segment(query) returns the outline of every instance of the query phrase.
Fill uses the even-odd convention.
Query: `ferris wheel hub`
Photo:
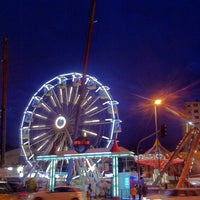
[[[56,128],[60,129],[64,128],[66,124],[66,120],[65,117],[61,116],[60,116],[56,118],[55,123]]]

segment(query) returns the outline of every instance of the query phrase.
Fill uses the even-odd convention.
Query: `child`
[[[87,199],[89,200],[93,199],[91,198],[92,194],[92,191],[91,184],[88,185],[87,194]]]
[[[131,189],[131,196],[133,200],[137,199],[136,198],[137,190],[135,186],[134,185]]]

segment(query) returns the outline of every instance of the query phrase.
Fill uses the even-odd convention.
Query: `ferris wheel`
[[[36,166],[40,169],[47,170],[50,163],[42,161],[37,161],[37,156],[46,155],[53,155],[60,151],[66,151],[70,150],[72,146],[72,142],[80,136],[86,135],[90,143],[92,148],[109,148],[113,141],[113,137],[117,135],[121,130],[120,120],[118,114],[117,101],[113,100],[108,87],[103,85],[94,77],[87,75],[84,77],[82,74],[73,72],[74,73],[63,74],[55,77],[44,84],[43,84],[31,98],[24,112],[21,123],[20,132],[21,146],[27,162],[32,166]],[[80,112],[78,127],[78,132],[75,134],[75,126],[78,106],[79,106]],[[66,168],[67,160],[65,164],[57,163],[57,170],[63,171],[64,165]],[[83,90],[83,97],[80,103],[80,97],[81,87]],[[83,83],[83,78],[86,78]]]

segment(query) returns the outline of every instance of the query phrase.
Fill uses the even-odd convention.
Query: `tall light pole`
[[[3,54],[2,62],[1,60],[3,66],[2,89],[2,97],[1,114],[1,134],[0,132],[1,138],[0,140],[1,144],[1,156],[0,167],[3,167],[5,164],[5,159],[6,141],[6,112],[7,94],[7,90],[6,92],[7,86],[7,67],[8,49],[8,39],[6,36],[4,39]]]
[[[159,181],[161,186],[161,182],[160,171],[161,171],[160,166],[160,150],[159,146],[158,133],[159,133],[158,128],[158,123],[157,110],[157,106],[161,104],[162,102],[162,100],[160,99],[156,99],[154,102],[154,112],[155,126],[156,140],[156,144],[155,142],[156,146],[156,150],[158,158],[158,166],[159,178],[160,176]]]
[[[162,100],[160,99],[158,99],[154,101],[154,110],[155,124],[156,139],[157,140],[158,140],[158,125],[157,110],[157,106],[161,104],[162,102]],[[157,142],[159,141],[155,141]]]

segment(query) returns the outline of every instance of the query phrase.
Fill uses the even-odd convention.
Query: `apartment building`
[[[192,102],[186,102],[185,105],[185,116],[187,120],[188,124],[190,122],[197,127],[200,128],[200,101],[196,101]]]

